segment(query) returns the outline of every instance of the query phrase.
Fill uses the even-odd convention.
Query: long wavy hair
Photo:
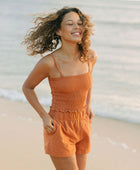
[[[79,59],[83,62],[87,61],[90,56],[89,52],[89,48],[91,44],[90,39],[90,35],[93,34],[93,29],[92,29],[94,24],[90,22],[90,18],[88,15],[84,14],[77,8],[67,7],[65,7],[55,12],[49,14],[45,16],[41,16],[41,15],[36,17],[33,22],[34,22],[35,26],[29,30],[26,34],[22,43],[26,45],[28,54],[29,55],[33,56],[34,55],[40,54],[43,56],[42,54],[48,51],[52,51],[57,48],[58,44],[61,43],[61,37],[56,34],[56,33],[61,27],[61,23],[65,15],[66,14],[70,12],[74,12],[78,14],[82,22],[83,28],[83,36],[81,42],[79,43],[78,44],[79,49],[81,54]]]

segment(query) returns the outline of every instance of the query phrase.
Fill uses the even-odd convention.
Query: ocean
[[[1,19],[0,36],[1,39],[0,44],[0,97],[20,102],[27,102],[22,92],[22,85],[34,66],[40,58],[40,56],[34,57],[27,55],[25,47],[20,44],[23,40],[26,31],[33,26],[32,21],[33,19],[32,14],[44,12],[48,13],[64,6],[72,6],[80,8],[84,12],[92,16],[92,20],[95,24],[94,29],[94,36],[91,37],[91,48],[97,52],[98,60],[94,68],[93,75],[92,106],[95,115],[111,118],[134,123],[140,124],[140,45],[140,1],[136,0],[108,0],[104,1],[90,0],[70,0],[72,1],[64,0],[27,0],[6,0],[0,0],[0,21]],[[47,79],[40,83],[35,89],[41,103],[48,106],[51,105],[51,94],[49,85]]]

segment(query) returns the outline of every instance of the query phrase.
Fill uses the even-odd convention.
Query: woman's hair
[[[79,49],[81,53],[80,58],[80,60],[84,62],[85,61],[89,58],[90,58],[89,52],[90,42],[90,35],[94,33],[93,32],[92,29],[93,25],[90,21],[89,16],[82,13],[78,8],[65,7],[53,13],[51,13],[44,17],[42,16],[37,16],[35,20],[34,19],[35,26],[29,30],[26,34],[22,43],[27,45],[27,52],[29,52],[28,55],[32,55],[41,54],[41,55],[47,51],[51,51],[57,48],[57,46],[61,41],[61,37],[56,34],[56,33],[61,27],[61,23],[65,15],[66,14],[70,12],[74,12],[78,14],[82,22],[83,28],[83,35],[82,39],[80,43],[78,43]]]

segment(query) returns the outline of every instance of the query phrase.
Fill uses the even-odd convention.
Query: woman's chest
[[[91,89],[92,83],[92,77],[91,73],[88,72],[88,73],[83,74],[75,76],[71,76],[58,78],[54,79],[50,79],[49,82],[52,92],[53,91],[61,93],[70,93],[75,92],[79,90],[83,90],[87,91],[90,87]]]

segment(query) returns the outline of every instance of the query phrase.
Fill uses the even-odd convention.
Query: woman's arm
[[[93,50],[90,49],[91,59],[90,57],[91,67],[92,68],[91,71],[92,72],[95,64],[97,60],[97,53]]]
[[[91,98],[92,94],[91,96],[92,92],[92,88],[91,87],[88,91],[86,102],[87,106],[90,106],[91,104]]]
[[[49,56],[42,58],[35,66],[31,73],[30,73],[28,77],[24,83],[22,87],[23,92],[25,96],[28,101],[37,112],[42,119],[47,116],[47,113],[46,112],[39,102],[39,101],[35,92],[34,89],[42,80],[49,76],[49,73],[52,68],[52,64],[53,65],[50,59],[49,60]]]
[[[92,88],[90,88],[88,92],[86,101],[87,107],[87,112],[90,118],[92,119],[94,116],[94,114],[91,108],[91,102],[92,92]],[[90,50],[91,58],[90,59],[91,63],[90,61],[91,65],[91,68],[90,66],[91,69],[91,73],[93,70],[93,68],[97,60],[97,55],[95,51],[94,50]]]

